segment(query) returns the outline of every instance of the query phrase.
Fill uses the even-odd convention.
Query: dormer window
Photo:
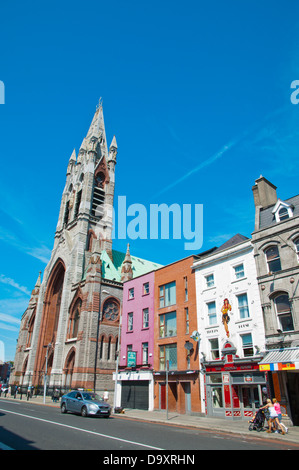
[[[278,199],[278,200],[272,212],[274,214],[276,222],[280,222],[288,219],[293,216],[293,211],[294,207],[293,206]]]

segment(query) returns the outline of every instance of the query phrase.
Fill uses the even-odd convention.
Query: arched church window
[[[77,337],[81,311],[82,304],[82,300],[78,299],[75,304],[71,312],[69,321],[68,338],[68,339],[75,338]]]
[[[28,331],[26,343],[26,348],[29,348],[31,345],[33,330],[34,329],[35,317],[36,312],[34,311],[30,319],[29,318],[28,327]]]
[[[115,321],[118,319],[119,313],[119,306],[118,302],[114,299],[108,299],[105,303],[103,307],[103,319],[106,320],[111,321]]]

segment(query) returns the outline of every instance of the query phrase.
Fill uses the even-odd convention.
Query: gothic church
[[[113,202],[114,196],[116,159],[118,147],[114,136],[108,150],[105,130],[102,105],[100,101],[87,134],[82,143],[77,157],[74,149],[69,161],[51,258],[44,272],[42,283],[40,274],[31,295],[28,307],[22,317],[11,383],[26,386],[42,387],[46,373],[48,386],[65,389],[81,387],[98,391],[114,389],[112,377],[115,370],[119,336],[119,324],[122,305],[123,281],[156,269],[159,265],[130,255],[129,246],[126,253],[115,251],[112,246]]]

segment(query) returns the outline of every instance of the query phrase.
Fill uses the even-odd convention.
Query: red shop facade
[[[205,411],[207,416],[231,419],[249,419],[265,401],[268,396],[265,373],[259,370],[259,363],[261,360],[261,356],[253,356],[246,358],[240,358],[235,354],[236,350],[232,343],[227,342],[222,351],[222,358],[218,360],[201,363],[205,372],[204,381],[205,403]]]

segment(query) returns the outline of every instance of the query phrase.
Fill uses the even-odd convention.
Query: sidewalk
[[[214,431],[235,434],[246,437],[266,439],[270,441],[277,440],[297,444],[299,448],[299,426],[289,427],[288,434],[283,435],[276,433],[269,434],[265,431],[258,432],[256,431],[249,431],[249,425],[247,421],[243,420],[234,420],[230,421],[223,419],[185,415],[169,412],[167,417],[166,411],[151,411],[132,409],[125,409],[125,414],[112,414],[113,417],[121,419],[134,419],[167,425],[172,425],[193,428],[210,431]],[[34,397],[27,401],[25,394],[22,398],[23,403],[43,405],[60,408],[60,403],[53,403],[51,397],[46,397],[44,405],[42,396]],[[0,402],[5,400],[14,401],[20,401],[19,394],[16,399],[12,398],[7,398],[1,397]]]

